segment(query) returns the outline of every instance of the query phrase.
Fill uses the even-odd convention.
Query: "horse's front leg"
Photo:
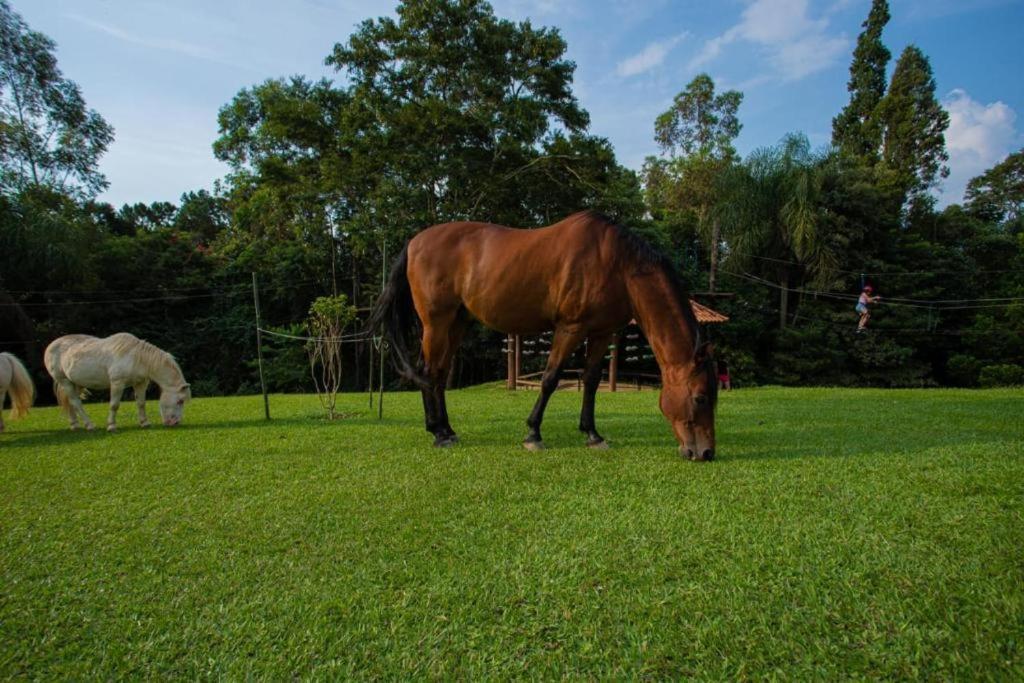
[[[560,377],[565,364],[577,346],[581,343],[585,336],[578,328],[561,328],[556,330],[553,338],[546,368],[542,377],[540,394],[530,415],[527,420],[528,434],[523,443],[524,447],[534,451],[543,449],[544,447],[540,430],[546,406],[551,395],[557,388]]]
[[[110,387],[110,400],[107,424],[107,431],[112,432],[116,431],[116,414],[121,402],[125,387],[125,383],[118,381],[112,381]]]
[[[610,336],[591,337],[588,341],[586,364],[583,379],[584,393],[579,427],[580,431],[587,435],[587,446],[593,448],[608,448],[608,444],[596,429],[594,416],[596,395],[602,376],[602,363],[611,339]]]
[[[3,419],[3,410],[6,398],[7,389],[3,388],[0,388],[0,434],[4,431],[5,427]]]
[[[144,382],[139,384],[133,385],[133,391],[138,414],[138,418],[140,427],[145,428],[150,426],[146,413],[145,405],[146,401],[146,394],[149,382]]]

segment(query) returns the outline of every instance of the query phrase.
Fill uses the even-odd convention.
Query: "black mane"
[[[612,230],[626,253],[631,255],[639,273],[660,272],[665,275],[674,293],[683,315],[695,341],[695,349],[701,345],[702,341],[701,329],[691,307],[689,293],[672,261],[662,252],[637,233],[594,210],[588,210],[581,213],[592,220],[600,222]]]

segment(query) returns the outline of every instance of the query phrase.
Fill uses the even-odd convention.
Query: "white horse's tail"
[[[12,406],[11,419],[18,419],[26,416],[34,400],[35,392],[35,387],[27,370],[17,358],[10,354],[3,354],[11,364],[12,370],[12,378],[10,388],[11,402]]]

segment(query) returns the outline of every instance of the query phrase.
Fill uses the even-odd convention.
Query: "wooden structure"
[[[507,369],[507,389],[514,390],[521,388],[536,389],[540,388],[540,376],[544,373],[538,372],[523,375],[522,370],[522,360],[524,341],[520,335],[508,335],[506,339]],[[613,392],[619,390],[620,334],[615,334],[610,345],[610,361],[607,382],[603,381],[600,388]],[[690,303],[694,314],[701,327],[728,322],[729,317],[691,299]],[[582,389],[580,372],[570,370],[563,373],[566,378],[559,382],[559,389],[571,388],[575,386],[578,391]],[[636,375],[633,382],[627,386],[641,391],[642,379],[658,379],[657,375]],[[529,340],[525,344],[533,344]]]

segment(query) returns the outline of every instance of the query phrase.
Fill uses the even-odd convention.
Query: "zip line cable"
[[[894,297],[884,297],[878,304],[894,306],[900,306],[916,308],[933,308],[937,310],[961,310],[970,308],[1007,307],[1024,302],[1024,297],[986,298],[953,300],[955,299],[937,300],[913,299]],[[794,293],[848,301],[855,301],[859,299],[859,295],[847,293],[787,287],[744,272],[740,273],[733,273],[723,270],[723,274],[730,275],[757,284]],[[966,304],[985,303],[1000,302],[984,306],[951,306],[947,304]]]
[[[916,276],[933,275],[963,275],[986,274],[1004,274],[1009,273],[1024,274],[1024,269],[969,270],[943,270],[921,271],[881,271],[877,272],[857,271],[838,269],[831,269],[835,272],[849,275],[880,276],[895,276],[912,275]],[[769,257],[752,254],[732,249],[729,253],[749,258],[771,262],[799,266],[803,267],[805,264],[792,260]]]

